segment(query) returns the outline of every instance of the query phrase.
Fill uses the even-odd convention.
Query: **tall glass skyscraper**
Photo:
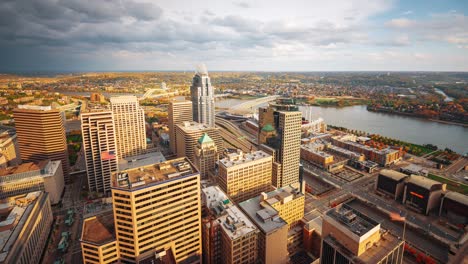
[[[191,100],[193,104],[193,121],[204,124],[211,127],[215,127],[215,113],[214,90],[211,85],[210,78],[207,71],[206,66],[202,64],[197,67],[196,73],[193,79],[192,85],[190,89],[191,93]]]

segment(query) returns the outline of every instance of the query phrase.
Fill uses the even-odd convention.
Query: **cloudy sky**
[[[59,71],[192,70],[197,63],[204,62],[211,71],[235,70],[284,71],[398,70],[468,71],[468,1],[431,0],[392,1],[380,0],[258,0],[254,1],[240,0],[164,0],[0,0],[0,71]]]

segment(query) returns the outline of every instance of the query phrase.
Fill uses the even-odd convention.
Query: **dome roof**
[[[270,124],[266,124],[262,129],[262,131],[268,132],[272,132],[276,130],[272,127],[272,125]]]

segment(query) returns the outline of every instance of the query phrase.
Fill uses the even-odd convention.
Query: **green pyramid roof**
[[[272,126],[271,124],[266,124],[262,129],[262,131],[269,132],[271,132],[275,130]]]
[[[203,134],[202,137],[199,138],[198,143],[202,144],[205,143],[213,142],[213,141],[206,132],[205,134],[204,132],[204,136]]]

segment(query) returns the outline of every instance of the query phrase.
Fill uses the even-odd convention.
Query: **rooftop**
[[[266,193],[262,194],[264,201],[271,206],[275,204],[280,202],[284,204],[290,201],[299,197],[303,196],[305,195],[301,193],[299,189],[294,188],[290,186],[284,186],[286,187],[276,189],[276,190]]]
[[[415,175],[411,175],[409,178],[408,183],[410,183],[419,186],[428,190],[430,190],[435,186],[442,186],[443,184],[437,181],[427,178],[423,176]]]
[[[381,238],[378,242],[368,249],[358,257],[356,256],[346,248],[342,245],[337,240],[330,236],[328,236],[324,239],[327,243],[332,245],[339,250],[342,254],[347,256],[350,259],[357,259],[360,261],[354,261],[357,263],[377,263],[386,256],[392,251],[399,245],[404,242],[398,238],[387,232],[382,234]]]
[[[113,212],[102,215],[95,216],[85,219],[83,223],[83,227],[81,241],[96,244],[104,244],[111,241],[115,239],[115,234]]]
[[[468,206],[468,196],[465,195],[457,192],[448,192],[445,194],[445,198],[455,201],[466,206]]]
[[[110,100],[111,104],[120,103],[137,103],[138,101],[136,96],[133,96],[130,95],[126,96],[115,96],[110,98]]]
[[[120,159],[118,163],[119,169],[120,171],[132,169],[145,166],[165,161],[167,161],[161,152],[149,152],[151,153],[147,153],[136,156],[128,157],[124,159]]]
[[[8,255],[10,248],[13,246],[21,232],[32,210],[32,206],[44,192],[37,191],[39,192],[33,192],[23,195],[18,196],[2,201],[0,208],[2,212],[0,215],[0,262],[3,262]]]
[[[24,163],[17,166],[9,167],[0,169],[0,183],[5,182],[10,182],[20,180],[25,178],[38,176],[43,177],[49,177],[55,175],[55,174],[61,163],[61,161],[42,160],[38,162],[33,163],[33,162]]]
[[[379,174],[386,177],[390,178],[396,181],[399,181],[408,177],[408,175],[392,170],[385,169],[381,170]]]
[[[268,154],[263,151],[260,150],[247,153],[243,153],[243,152],[239,150],[236,152],[227,154],[227,157],[220,160],[219,160],[218,164],[223,166],[227,168],[241,164],[247,163],[252,161],[264,159],[266,158],[271,159],[271,155]]]
[[[232,203],[224,192],[217,186],[211,186],[202,189],[203,199],[204,202],[214,215],[217,216],[216,220],[220,223],[223,230],[230,238],[232,241],[247,234],[252,232],[256,232],[257,228],[255,226],[239,208]]]
[[[212,127],[208,127],[206,124],[202,124],[197,122],[191,121],[190,122],[186,121],[181,124],[175,125],[180,128],[186,132],[190,132],[203,131],[207,129],[212,129]]]
[[[129,190],[138,189],[142,187],[180,177],[188,175],[192,175],[198,172],[189,161],[189,160],[184,157],[140,167],[138,167],[113,173],[112,178],[112,188],[124,189]]]
[[[50,106],[45,106],[29,105],[18,105],[17,107],[18,109],[27,110],[33,110],[37,111],[38,110],[43,111],[47,111],[52,110],[52,107]]]
[[[331,209],[324,214],[337,222],[343,227],[347,229],[359,237],[363,236],[376,227],[380,228],[380,224],[376,221],[368,217],[346,204],[342,204],[342,205]]]
[[[278,200],[274,201],[273,199],[268,202],[266,201],[262,201],[262,199],[266,200],[269,199],[274,198],[274,191],[263,195],[267,195],[267,197],[263,197],[262,195],[258,196],[243,202],[239,203],[239,207],[247,214],[252,221],[254,221],[258,228],[262,230],[265,233],[269,233],[276,230],[281,228],[287,224],[279,215],[278,211],[271,207],[271,203],[277,202]]]

